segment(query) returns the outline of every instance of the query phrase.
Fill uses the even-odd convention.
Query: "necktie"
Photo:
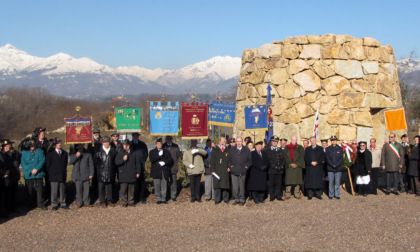
[[[61,150],[58,151],[59,157],[61,157]]]
[[[222,147],[222,152],[224,152],[224,147]]]
[[[261,152],[257,153],[259,154],[260,158],[262,158],[262,156]]]

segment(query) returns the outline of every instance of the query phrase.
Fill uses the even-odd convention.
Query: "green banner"
[[[141,108],[139,107],[123,107],[119,108],[116,108],[116,118],[117,130],[119,133],[130,132],[140,132],[141,120]]]

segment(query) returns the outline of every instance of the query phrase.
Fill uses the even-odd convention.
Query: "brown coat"
[[[386,172],[398,172],[400,168],[400,165],[404,167],[404,151],[403,147],[400,143],[396,142],[395,141],[394,146],[397,148],[400,158],[397,157],[393,151],[388,145],[387,143],[384,144],[382,149],[381,162],[382,166],[386,166],[385,167]]]

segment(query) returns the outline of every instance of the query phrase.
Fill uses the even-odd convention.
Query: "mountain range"
[[[159,69],[149,69],[137,66],[123,66],[114,68],[100,64],[86,57],[76,58],[64,53],[59,53],[46,58],[33,56],[9,44],[0,48],[0,87],[14,86],[19,87],[41,87],[47,89],[50,93],[71,98],[86,98],[114,96],[124,94],[130,94],[134,95],[146,93],[153,94],[167,93],[180,94],[189,91],[199,93],[213,93],[230,91],[237,83],[241,65],[241,57],[217,56],[210,59],[175,70]],[[417,84],[420,80],[420,60],[403,59],[398,62],[400,78],[409,84]]]

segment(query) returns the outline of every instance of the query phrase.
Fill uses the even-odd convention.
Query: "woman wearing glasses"
[[[357,157],[355,163],[353,167],[353,171],[356,176],[356,183],[358,186],[359,190],[359,195],[367,196],[369,189],[370,176],[369,175],[371,171],[372,167],[372,153],[368,150],[367,149],[367,142],[363,141],[361,141],[360,143],[359,141],[359,146],[357,152]]]

